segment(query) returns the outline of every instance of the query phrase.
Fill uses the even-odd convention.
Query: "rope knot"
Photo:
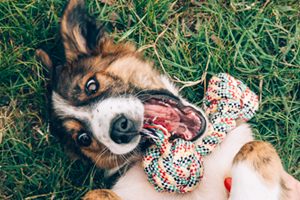
[[[166,129],[162,127],[156,130],[156,134],[159,139],[155,140],[156,144],[150,147],[146,152],[144,156],[144,161],[145,171],[148,175],[149,180],[154,186],[157,191],[166,191],[171,192],[184,193],[193,189],[197,184],[202,177],[203,172],[203,168],[202,157],[199,150],[197,150],[198,146],[192,142],[186,141],[180,138],[175,139],[171,141],[165,142],[170,139],[170,135]]]
[[[187,141],[181,138],[171,139],[172,134],[163,126],[155,124],[145,124],[144,128],[154,130],[156,137],[154,140],[155,144],[148,148],[145,153],[143,160],[144,170],[148,177],[149,182],[154,186],[157,191],[162,192],[164,191],[171,192],[183,193],[191,191],[196,187],[202,178],[204,173],[203,164],[203,156],[210,154],[215,147],[223,141],[229,131],[236,127],[236,120],[239,119],[246,121],[251,119],[258,108],[258,98],[246,85],[227,74],[221,73],[211,78],[204,100],[204,110],[210,121],[208,125],[208,129],[203,137],[195,142]]]

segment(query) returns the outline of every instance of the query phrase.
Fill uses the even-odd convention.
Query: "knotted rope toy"
[[[181,138],[171,140],[172,134],[164,126],[157,124],[144,124],[144,128],[155,130],[156,138],[153,145],[148,148],[145,153],[143,159],[144,170],[147,175],[149,181],[154,187],[156,191],[163,192],[168,192],[185,193],[191,191],[196,188],[203,176],[204,171],[203,166],[203,157],[211,153],[215,147],[223,141],[229,131],[235,128],[237,118],[246,121],[251,119],[258,108],[258,96],[250,90],[245,84],[229,75],[224,73],[221,73],[211,78],[204,100],[203,107],[206,114],[209,120],[208,129],[203,139],[199,139],[195,142],[187,141]]]

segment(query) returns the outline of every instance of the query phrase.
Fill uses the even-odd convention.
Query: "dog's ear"
[[[45,51],[41,49],[37,49],[35,52],[36,57],[41,61],[44,66],[46,66],[48,70],[47,71],[48,79],[49,77],[51,81],[52,80],[56,77],[56,74],[60,74],[61,71],[63,67],[62,65],[54,65],[53,62],[50,57]]]
[[[41,49],[37,49],[35,53],[35,54],[37,57],[48,69],[50,72],[52,69],[53,65],[52,61],[50,57],[45,51]]]
[[[90,54],[94,51],[99,43],[99,41],[102,37],[104,33],[102,25],[96,24],[95,20],[90,17],[87,13],[85,7],[84,0],[70,0],[64,12],[61,23],[61,33],[67,62],[71,62],[76,59],[81,55]]]

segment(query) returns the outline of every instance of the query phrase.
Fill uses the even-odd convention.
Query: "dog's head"
[[[112,169],[126,162],[136,158],[142,139],[141,133],[144,120],[157,117],[168,122],[169,128],[181,137],[191,140],[203,134],[206,128],[206,120],[201,110],[183,100],[168,79],[158,73],[153,67],[151,62],[145,60],[132,43],[124,43],[116,44],[108,37],[104,33],[101,26],[98,26],[92,18],[88,16],[85,10],[83,0],[71,0],[65,10],[61,23],[61,34],[65,52],[66,62],[61,66],[52,67],[52,63],[48,55],[40,49],[38,53],[44,63],[52,69],[52,99],[54,131],[67,140],[66,145],[71,146],[76,151],[90,159],[100,168]]]

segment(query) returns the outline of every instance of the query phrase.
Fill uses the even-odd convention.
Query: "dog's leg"
[[[90,191],[86,194],[85,195],[82,199],[85,200],[121,200],[113,191],[104,189],[95,189],[97,190],[92,190]]]
[[[232,187],[230,197],[231,200],[283,200],[288,199],[287,194],[288,190],[285,183],[283,178],[284,172],[280,159],[272,145],[268,143],[259,141],[254,141],[248,143],[244,145],[235,157],[233,162],[232,173]]]

